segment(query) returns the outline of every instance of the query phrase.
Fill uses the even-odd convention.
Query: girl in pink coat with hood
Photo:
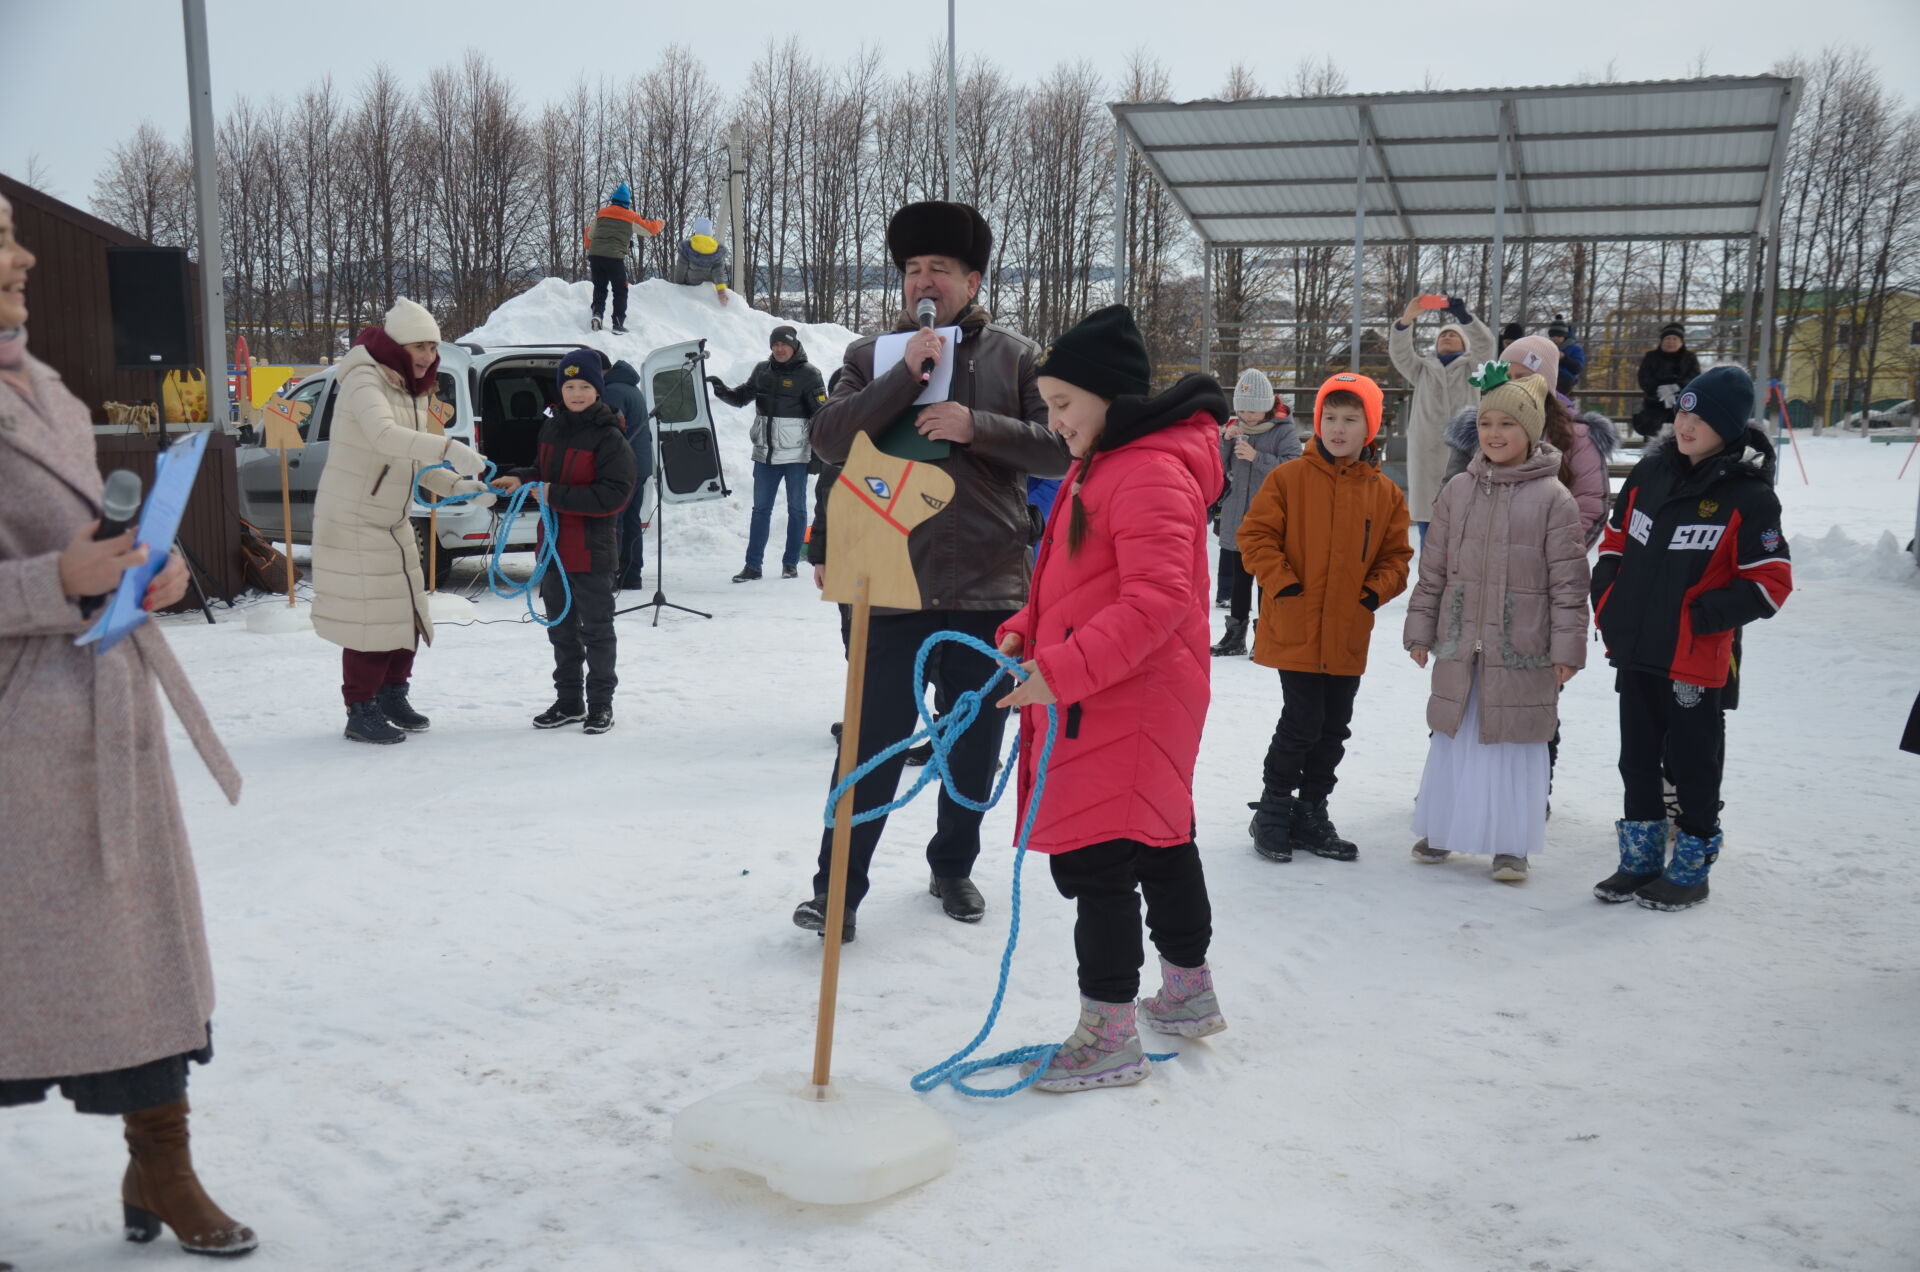
[[[1097,310],[1055,342],[1036,371],[1053,430],[1066,440],[1074,459],[1040,545],[1028,603],[999,630],[1001,650],[1024,659],[1028,677],[998,705],[1020,707],[1020,822],[1033,796],[1048,704],[1058,704],[1060,726],[1028,848],[1048,854],[1057,889],[1079,905],[1075,934],[1081,1004],[1080,1022],[1034,1085],[1045,1091],[1069,1091],[1139,1082],[1151,1072],[1137,1035],[1135,1003],[1144,956],[1139,905],[1145,893],[1146,925],[1162,960],[1162,991],[1138,1004],[1147,1025],[1160,1032],[1195,1037],[1225,1029],[1206,962],[1212,916],[1194,837],[1193,775],[1210,694],[1207,510],[1223,489],[1218,430],[1232,416],[1224,392],[1210,376],[1188,375],[1159,396],[1149,397],[1151,369],[1143,339],[1124,305]]]

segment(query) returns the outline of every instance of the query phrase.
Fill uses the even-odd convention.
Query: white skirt
[[[1547,743],[1483,743],[1479,741],[1478,700],[1478,669],[1477,665],[1464,716],[1455,737],[1433,731],[1412,822],[1412,832],[1427,839],[1431,847],[1467,854],[1527,856],[1544,850],[1550,763]]]

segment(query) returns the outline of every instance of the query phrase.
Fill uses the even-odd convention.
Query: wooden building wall
[[[156,400],[160,380],[149,369],[121,370],[115,366],[107,264],[107,248],[152,246],[141,239],[64,202],[0,174],[0,190],[12,204],[17,237],[38,258],[28,284],[30,351],[62,374],[69,389],[103,422],[102,403]],[[196,264],[188,265],[194,348],[199,345],[199,287]],[[225,352],[214,352],[216,374],[209,376],[216,412],[224,394]]]

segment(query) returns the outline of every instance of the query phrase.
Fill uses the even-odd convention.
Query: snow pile
[[[1878,539],[1871,544],[1851,538],[1839,525],[1833,525],[1824,535],[1794,537],[1791,542],[1795,573],[1803,579],[1843,579],[1908,584],[1920,588],[1920,570],[1911,554],[1905,551],[1891,531],[1882,531]]]
[[[687,287],[652,278],[630,288],[626,336],[589,329],[592,284],[548,278],[500,306],[482,324],[458,339],[487,347],[522,344],[588,346],[640,368],[649,352],[700,338],[707,341],[706,373],[736,387],[747,379],[756,364],[768,358],[768,338],[775,326],[794,326],[809,361],[829,378],[858,334],[841,325],[796,323],[752,308],[738,295],[723,306],[711,286]],[[743,556],[752,504],[751,407],[735,408],[710,397],[730,498],[701,504],[673,506],[665,512],[668,554],[686,551]],[[768,559],[775,565],[784,539],[784,506],[775,506]]]

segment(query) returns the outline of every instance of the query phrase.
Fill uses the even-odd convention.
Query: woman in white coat
[[[1446,438],[1447,425],[1460,408],[1477,404],[1478,394],[1467,379],[1475,367],[1494,358],[1494,334],[1485,324],[1468,313],[1461,298],[1448,296],[1448,320],[1438,329],[1433,354],[1416,353],[1411,328],[1422,308],[1416,295],[1393,326],[1388,341],[1391,361],[1413,390],[1406,428],[1409,514],[1424,542],[1433,504],[1441,486],[1451,453]]]
[[[436,496],[474,492],[483,508],[495,497],[477,480],[486,463],[476,450],[437,433],[429,407],[438,375],[440,331],[430,312],[402,296],[378,326],[363,331],[342,363],[328,455],[316,496],[313,543],[313,622],[317,634],[343,647],[343,693],[348,715],[345,737],[359,742],[396,743],[431,723],[407,701],[416,643],[434,636],[418,549],[410,520],[415,480]],[[453,469],[429,468],[446,460]]]

